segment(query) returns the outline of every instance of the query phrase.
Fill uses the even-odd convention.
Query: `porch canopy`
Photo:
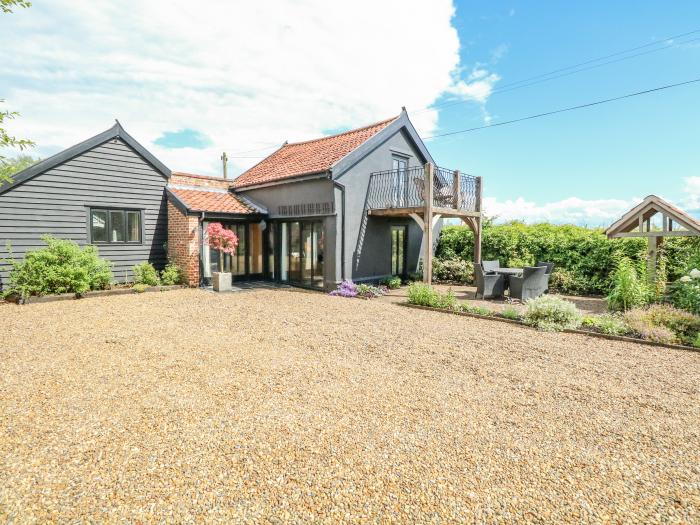
[[[658,251],[665,237],[692,236],[700,236],[700,222],[687,213],[655,195],[649,195],[639,204],[630,210],[608,228],[605,232],[608,238],[640,237],[648,239],[647,261],[649,278],[654,280],[657,266]],[[659,214],[661,218],[661,225],[657,225],[655,219]]]

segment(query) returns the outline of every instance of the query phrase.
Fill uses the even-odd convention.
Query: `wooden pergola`
[[[700,222],[682,210],[655,195],[649,195],[641,203],[630,210],[608,228],[605,232],[608,238],[643,237],[648,239],[647,261],[648,275],[651,280],[655,280],[659,247],[662,245],[664,237],[693,236],[700,236]],[[652,227],[652,219],[656,214],[661,214],[662,218],[661,229]]]

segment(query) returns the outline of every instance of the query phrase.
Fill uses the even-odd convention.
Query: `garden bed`
[[[620,341],[637,343],[651,346],[685,350],[700,352],[700,348],[684,345],[657,342],[636,337],[607,334],[591,329],[564,329],[563,332],[568,333],[584,335],[603,339]],[[413,304],[406,302],[396,304],[406,307],[423,310],[434,311],[461,316],[471,317],[515,324],[535,330],[537,329],[530,326],[522,321],[504,317],[495,311],[492,315],[486,315],[463,311],[458,311],[446,308],[439,308]]]
[[[28,304],[43,303],[88,298],[151,292],[160,292],[184,288],[187,286],[183,285],[160,285],[147,287],[140,291],[132,287],[121,287],[104,290],[99,290],[89,291],[82,294],[71,293],[39,296],[31,296],[23,298],[21,296],[14,294],[5,298],[6,302],[18,304]]]

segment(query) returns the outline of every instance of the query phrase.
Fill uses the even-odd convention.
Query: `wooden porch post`
[[[649,236],[648,239],[647,264],[647,272],[649,283],[654,284],[656,281],[656,275],[658,256],[658,250],[664,238],[660,236]]]
[[[478,264],[481,263],[481,248],[482,226],[482,217],[474,218],[475,227],[474,236],[474,264]]]
[[[482,178],[477,176],[475,184],[475,194],[476,198],[475,207],[475,211],[479,212],[479,216],[474,219],[475,228],[474,229],[474,263],[477,264],[481,263],[481,249],[482,227],[482,223],[483,217],[481,213],[482,211]]]
[[[434,166],[430,163],[426,163],[424,168],[425,186],[425,208],[424,212],[425,244],[424,248],[425,252],[423,270],[423,282],[427,284],[432,284],[432,268],[433,228],[432,222],[433,210],[433,188]]]

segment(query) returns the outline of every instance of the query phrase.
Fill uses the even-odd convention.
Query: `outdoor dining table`
[[[494,272],[504,275],[505,280],[505,284],[504,289],[508,290],[510,287],[510,276],[520,276],[523,272],[523,268],[499,268]]]
[[[497,273],[498,273],[502,274],[506,276],[515,276],[520,275],[524,272],[522,268],[500,268],[496,270],[493,270]]]

